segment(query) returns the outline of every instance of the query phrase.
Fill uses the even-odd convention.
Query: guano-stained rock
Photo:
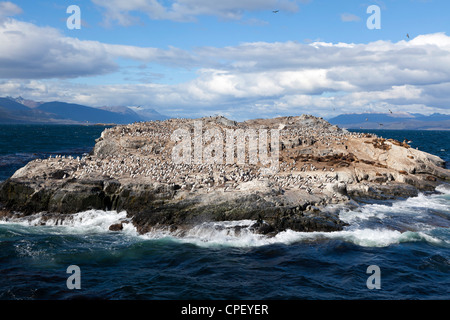
[[[154,229],[184,230],[204,222],[239,220],[254,220],[253,231],[270,235],[288,229],[307,232],[314,231],[331,232],[341,230],[346,226],[339,218],[337,213],[326,209],[329,204],[354,204],[353,199],[387,199],[416,196],[420,191],[433,191],[439,183],[450,179],[450,172],[444,168],[445,163],[439,157],[411,148],[406,144],[363,133],[350,133],[313,116],[304,115],[299,117],[289,117],[241,122],[232,121],[222,117],[209,117],[195,120],[177,119],[117,126],[103,131],[91,154],[80,159],[59,157],[32,161],[0,185],[1,217],[27,216],[37,213],[62,219],[74,213],[91,209],[127,211],[128,217],[140,233],[146,233]],[[264,164],[214,163],[173,163],[172,151],[177,142],[170,138],[176,129],[184,129],[191,133],[195,132],[195,122],[201,121],[203,134],[211,129],[222,131],[225,140],[227,130],[262,130],[279,129],[280,148],[278,170],[270,174],[264,173]],[[119,231],[123,225],[113,225],[112,230]],[[246,160],[250,156],[247,149]]]

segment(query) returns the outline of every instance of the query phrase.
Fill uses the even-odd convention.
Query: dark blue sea
[[[0,300],[80,299],[157,300],[255,300],[270,299],[285,300],[296,299],[329,300],[341,299],[400,300],[412,299],[429,300],[434,299],[445,300],[450,298],[450,186],[441,185],[437,193],[420,195],[414,198],[360,204],[358,209],[341,211],[340,217],[350,224],[344,231],[331,233],[303,233],[287,231],[270,238],[243,231],[236,235],[214,224],[200,225],[183,238],[166,233],[139,235],[129,224],[122,233],[107,231],[110,225],[125,216],[124,212],[89,211],[78,213],[73,221],[57,226],[41,226],[28,222],[0,223]],[[30,160],[56,154],[77,155],[89,153],[105,127],[85,126],[4,126],[0,127],[0,180],[6,179]],[[438,131],[397,131],[365,130],[386,138],[411,141],[412,147],[437,155],[450,163],[450,132]],[[66,270],[71,264],[80,267],[80,289],[69,290],[66,283],[70,275]],[[367,282],[372,273],[367,273],[368,266],[379,266],[380,289],[368,289]]]

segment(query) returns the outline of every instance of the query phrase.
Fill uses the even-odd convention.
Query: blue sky
[[[59,100],[93,106],[142,106],[170,116],[192,117],[219,114],[238,120],[308,113],[328,118],[341,113],[364,112],[385,112],[390,109],[396,112],[450,113],[450,21],[448,17],[450,2],[442,0],[333,1],[329,0],[246,0],[213,1],[209,0],[86,0],[0,1],[0,70],[0,96],[18,96],[39,101]],[[65,11],[69,5],[79,5],[82,22],[81,29],[68,30],[66,22],[70,15]],[[381,30],[369,30],[365,22],[371,15],[366,12],[369,5],[377,5],[381,11]]]

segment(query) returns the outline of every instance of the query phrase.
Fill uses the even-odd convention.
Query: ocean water
[[[286,231],[271,238],[251,233],[247,228],[251,221],[212,223],[197,226],[184,237],[162,231],[139,236],[131,224],[126,224],[123,232],[108,232],[108,227],[126,216],[125,212],[110,212],[93,210],[76,214],[71,221],[40,226],[38,214],[33,221],[0,222],[0,300],[74,299],[169,300],[247,300],[274,299],[281,300],[306,299],[310,300],[353,299],[388,300],[421,299],[450,299],[450,185],[441,185],[436,193],[421,194],[414,198],[362,203],[355,210],[340,209],[340,218],[351,224],[341,232],[327,233],[305,233]],[[0,126],[0,175],[5,179],[31,159],[56,153],[77,155],[89,152],[103,128],[76,126]],[[370,131],[386,138],[408,139],[413,147],[438,155],[450,162],[450,132],[388,131]],[[79,266],[81,273],[81,290],[68,290],[66,282],[69,276],[66,269],[71,265]],[[372,264],[380,268],[380,289],[368,289],[367,282],[371,274],[366,271]],[[227,228],[237,224],[243,226],[239,235]]]
[[[95,144],[95,139],[101,136],[101,132],[107,127],[103,126],[56,125],[0,125],[0,181],[5,180],[13,174],[18,169],[24,166],[30,161],[40,158],[43,159],[60,154],[77,156],[81,156],[86,153],[90,152]]]

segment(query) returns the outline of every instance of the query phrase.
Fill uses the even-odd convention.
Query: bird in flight
[[[394,113],[389,109],[389,111],[392,115]]]
[[[280,11],[278,10],[275,10],[271,12],[275,13],[278,13]]]
[[[406,35],[409,40],[410,38],[409,34],[408,33],[407,35]]]

